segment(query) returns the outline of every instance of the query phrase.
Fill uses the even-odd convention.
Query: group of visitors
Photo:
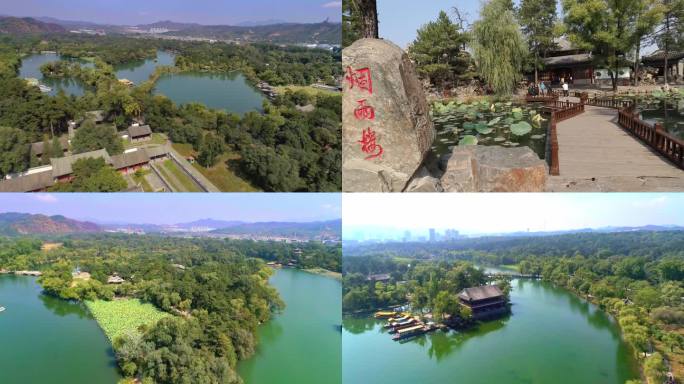
[[[529,83],[528,88],[528,94],[534,96],[539,96],[550,95],[552,92],[550,85],[549,85],[542,81],[541,80],[538,84],[532,83],[534,82]]]

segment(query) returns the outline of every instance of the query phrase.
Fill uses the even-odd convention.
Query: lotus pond
[[[437,134],[431,149],[438,156],[450,153],[455,145],[478,145],[511,147],[526,146],[532,149],[541,159],[545,159],[546,135],[548,120],[539,113],[541,105],[529,104],[521,104],[510,102],[494,102],[487,100],[466,103],[458,101],[452,101],[447,104],[440,102],[433,104],[432,111],[433,120]]]

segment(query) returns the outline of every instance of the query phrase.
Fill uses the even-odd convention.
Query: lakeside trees
[[[136,118],[144,118],[154,131],[166,133],[173,142],[192,144],[200,164],[205,167],[224,166],[267,191],[339,191],[341,184],[341,143],[339,136],[341,121],[341,95],[320,92],[310,95],[303,91],[285,91],[272,103],[266,103],[263,115],[255,112],[242,117],[196,104],[178,106],[165,97],[152,95],[154,83],[161,73],[190,70],[211,71],[242,71],[251,84],[263,79],[274,85],[307,85],[318,82],[334,85],[342,74],[339,51],[328,51],[298,47],[282,47],[266,44],[234,45],[197,42],[142,40],[119,37],[78,37],[60,36],[48,41],[49,47],[65,55],[88,60],[94,63],[92,69],[75,62],[47,63],[43,68],[45,76],[78,78],[87,88],[82,97],[68,97],[61,92],[54,97],[43,94],[36,88],[17,78],[19,52],[27,54],[37,48],[40,42],[15,38],[6,38],[0,46],[1,61],[0,92],[6,96],[0,103],[0,125],[21,130],[26,144],[44,140],[49,143],[67,131],[67,122],[83,116],[85,112],[98,109],[119,129],[125,128]],[[175,67],[158,68],[149,81],[131,89],[118,82],[112,65],[130,59],[148,58],[157,49],[168,49],[176,54]],[[120,140],[103,127],[88,126],[77,131],[75,153],[106,147],[111,155],[122,150]],[[30,164],[19,157],[12,161],[11,172],[26,170]],[[18,137],[7,133],[4,143],[16,142]],[[297,110],[308,104],[315,107],[314,112]],[[55,152],[47,145],[46,162]],[[131,50],[130,56],[124,52],[126,48]]]
[[[253,355],[257,346],[256,328],[282,308],[283,303],[275,289],[267,284],[272,271],[262,260],[298,260],[299,265],[339,268],[341,251],[338,246],[329,246],[317,243],[287,244],[279,242],[263,242],[152,236],[96,234],[58,237],[63,246],[48,253],[40,250],[42,241],[29,237],[0,238],[0,268],[15,269],[22,268],[43,270],[43,275],[39,280],[46,293],[66,299],[83,300],[110,300],[115,296],[137,298],[153,304],[158,308],[173,315],[149,327],[127,333],[113,341],[116,357],[123,374],[129,378],[137,377],[144,382],[169,383],[187,382],[198,383],[241,383],[235,371],[236,363]],[[126,280],[118,285],[106,284],[107,277],[115,273]],[[80,271],[91,273],[88,281],[71,276],[77,266]],[[302,254],[294,253],[295,246],[302,249]]]
[[[518,12],[518,16],[522,28],[533,56],[532,66],[534,71],[534,82],[538,84],[538,71],[543,68],[541,60],[555,45],[554,39],[558,34],[556,23],[557,21],[556,8],[557,0],[522,0]]]

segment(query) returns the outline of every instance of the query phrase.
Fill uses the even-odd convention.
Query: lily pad
[[[496,117],[488,122],[487,125],[491,126],[497,124],[501,119],[500,115],[499,117]]]
[[[532,126],[528,123],[524,121],[519,122],[511,125],[510,129],[513,134],[518,136],[522,136],[528,133],[532,130]]]
[[[475,128],[476,129],[478,133],[485,135],[491,133],[493,130],[493,128],[483,124],[477,124]]]
[[[477,137],[476,137],[472,135],[466,135],[459,141],[458,145],[460,146],[471,145],[477,145],[478,141]]]

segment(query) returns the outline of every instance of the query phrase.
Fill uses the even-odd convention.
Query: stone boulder
[[[413,64],[402,49],[388,41],[377,39],[361,39],[343,50],[343,67],[345,74],[343,100],[342,155],[342,190],[350,192],[399,192],[405,190],[409,181],[421,164],[435,137],[435,130],[429,114],[430,109]],[[364,77],[370,75],[370,84],[364,82]],[[373,109],[373,119],[367,106]]]
[[[440,181],[442,186],[446,192],[545,192],[548,169],[546,162],[542,160],[528,147],[509,148],[494,146],[456,146],[451,154],[443,157],[441,165],[444,171]]]
[[[440,180],[430,174],[426,167],[421,167],[416,173],[409,183],[405,191],[408,192],[443,192]]]

